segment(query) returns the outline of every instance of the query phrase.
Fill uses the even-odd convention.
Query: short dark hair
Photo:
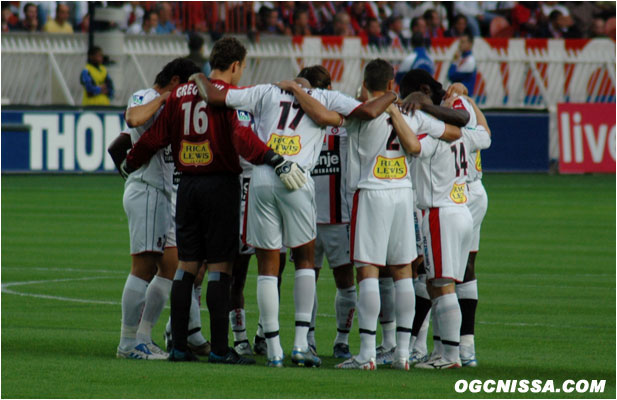
[[[307,67],[303,68],[297,76],[308,80],[312,87],[316,88],[327,89],[331,84],[331,78],[330,74],[326,68],[321,65],[313,65],[315,66]]]
[[[364,72],[364,84],[367,89],[372,92],[375,91],[385,91],[387,88],[388,82],[394,78],[394,70],[392,66],[388,61],[379,58],[370,61],[366,66]]]
[[[180,83],[186,83],[191,75],[195,73],[201,72],[200,68],[191,60],[184,58],[176,58],[164,66],[164,67],[157,75],[154,83],[160,87],[164,87],[169,84],[174,76],[178,76],[180,80]]]
[[[410,29],[413,29],[418,24],[421,19],[424,19],[421,17],[414,17],[411,21],[410,25]]]
[[[96,53],[101,52],[102,54],[102,50],[101,47],[97,46],[93,46],[88,49],[87,56],[90,57],[94,56]]]
[[[26,13],[28,8],[32,6],[33,7],[37,8],[37,12],[38,11],[38,7],[33,3],[29,2],[25,4],[23,8],[24,14]]]
[[[559,10],[555,9],[549,15],[549,21],[551,22],[555,22],[562,14]]]
[[[236,38],[230,37],[224,37],[215,42],[210,55],[210,62],[211,68],[216,70],[225,71],[236,61],[241,62],[245,59],[247,51],[245,47]]]
[[[401,81],[399,88],[401,98],[406,98],[410,93],[421,90],[420,86],[424,84],[429,86],[436,97],[443,91],[443,86],[431,76],[431,74],[424,70],[420,69],[413,69],[406,74]],[[435,102],[436,98],[432,98],[433,102]]]
[[[474,39],[472,34],[469,32],[467,31],[460,35],[460,37],[465,37],[473,44]]]
[[[431,19],[432,19],[433,13],[436,13],[436,10],[432,9],[427,9],[424,13],[422,17],[425,21]]]
[[[199,51],[202,47],[204,43],[204,40],[202,36],[196,33],[190,33],[189,35],[188,42],[188,46],[190,51]]]

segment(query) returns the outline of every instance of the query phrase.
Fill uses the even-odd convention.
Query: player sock
[[[396,323],[395,319],[396,315],[394,307],[394,298],[395,296],[394,283],[392,278],[379,278],[379,289],[381,305],[379,317],[379,320],[382,327],[382,342],[381,346],[389,350],[396,346]]]
[[[357,299],[357,294],[355,285],[345,289],[337,289],[335,300],[335,304],[337,327],[337,334],[334,343],[341,343],[348,344],[348,336],[353,324],[353,319],[356,307]]]
[[[308,333],[307,340],[308,344],[316,348],[315,334],[316,320],[316,316],[318,308],[318,302],[317,293],[315,289],[315,291],[313,308],[312,312],[310,326]]]
[[[246,332],[246,323],[245,310],[242,308],[237,308],[229,311],[229,319],[231,326],[235,344],[248,340]]]
[[[213,353],[222,357],[228,353],[228,331],[229,329],[228,316],[230,297],[231,275],[221,272],[216,272],[208,271],[208,286],[206,296],[206,301],[208,308],[210,317],[211,347]]]
[[[257,281],[257,298],[260,314],[260,318],[267,344],[267,355],[269,359],[283,356],[282,348],[280,344],[278,315],[279,309],[277,282],[277,277],[260,275]]]
[[[188,323],[195,276],[189,272],[181,269],[177,269],[172,285],[171,296],[171,314],[172,336],[173,345],[174,349],[185,352],[187,349],[187,341]]]
[[[119,347],[126,350],[133,348],[137,345],[136,335],[147,290],[148,282],[133,275],[129,274],[126,280],[122,296],[122,313],[121,336]]]
[[[295,271],[294,293],[295,315],[295,330],[294,347],[299,347],[305,350],[308,346],[307,337],[310,325],[311,318],[315,295],[315,271],[312,269],[300,269]]]
[[[455,293],[450,293],[440,296],[433,300],[434,317],[438,322],[439,335],[443,349],[441,354],[444,359],[451,362],[456,362],[459,358],[460,327],[462,318],[459,304]]]
[[[370,359],[376,357],[376,330],[380,307],[379,300],[379,286],[377,278],[365,278],[359,283],[358,306],[358,320],[361,343],[360,352],[356,359],[362,363],[366,362]]]
[[[427,348],[426,342],[429,320],[429,314],[431,309],[432,303],[426,287],[425,275],[421,275],[416,279],[414,280],[415,302],[415,314],[412,329],[412,336],[416,338],[413,347],[420,351],[425,350],[422,354],[426,354]]]
[[[189,314],[188,331],[188,343],[195,346],[199,346],[203,344],[207,341],[203,336],[201,329],[202,327],[200,309],[199,301],[201,290],[201,286],[195,288],[192,296]],[[199,288],[199,291],[196,289]]]
[[[145,295],[145,304],[143,309],[142,316],[136,336],[138,341],[142,343],[148,343],[152,342],[151,334],[153,326],[155,325],[167,301],[172,285],[172,281],[163,277],[156,275],[152,280],[148,286]]]
[[[465,358],[473,358],[475,354],[474,335],[475,317],[478,300],[477,280],[473,280],[456,285],[456,291],[462,315],[461,333],[461,355]]]
[[[415,311],[415,300],[413,283],[411,278],[394,281],[395,297],[396,329],[396,344],[395,359],[403,358],[407,359],[409,356],[409,346],[413,319]]]
[[[413,336],[413,327],[412,330],[412,339],[410,342],[410,350],[411,352],[415,351],[421,354],[428,354],[427,344],[427,340],[429,324],[431,319],[431,310],[429,309],[428,313],[425,318],[416,336]],[[418,299],[416,296],[416,300]],[[415,317],[414,320],[415,323]]]

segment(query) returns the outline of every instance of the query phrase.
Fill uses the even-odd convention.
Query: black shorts
[[[206,175],[202,176],[183,174],[179,183],[176,208],[176,232],[179,261],[193,261],[213,263],[228,261],[232,262],[238,253],[240,190],[239,178],[235,175]]]

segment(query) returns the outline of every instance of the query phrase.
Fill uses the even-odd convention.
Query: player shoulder
[[[152,88],[148,88],[146,89],[142,89],[137,91],[133,93],[129,102],[130,106],[135,106],[142,105],[147,103],[153,99],[159,96],[158,92]]]

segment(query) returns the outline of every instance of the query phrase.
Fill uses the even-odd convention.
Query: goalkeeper
[[[210,316],[211,342],[210,363],[251,364],[254,360],[239,356],[228,344],[228,317],[232,264],[238,250],[240,188],[238,175],[241,171],[238,154],[253,164],[269,164],[289,189],[299,188],[304,184],[305,176],[295,163],[285,160],[260,141],[248,126],[241,124],[236,111],[225,108],[208,106],[199,97],[196,85],[190,82],[176,87],[167,100],[165,107],[152,127],[141,136],[121,166],[121,172],[127,173],[148,162],[158,149],[170,144],[175,165],[182,174],[178,189],[176,215],[176,230],[179,264],[172,286],[171,297],[171,314],[173,345],[169,358],[173,361],[198,361],[197,357],[190,352],[187,346],[188,319],[194,280],[200,265],[205,259],[208,265],[208,284],[206,300]],[[211,54],[213,83],[224,88],[232,87],[241,79],[246,51],[236,39],[228,38],[216,42]]]

